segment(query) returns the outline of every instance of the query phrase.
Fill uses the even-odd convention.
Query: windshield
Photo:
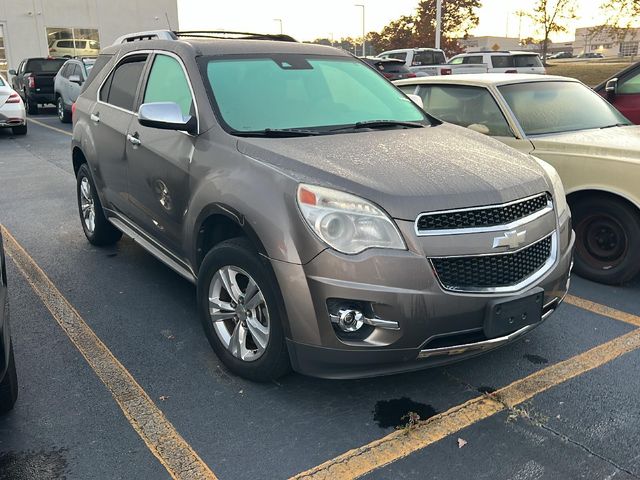
[[[267,129],[319,129],[378,120],[428,123],[428,119],[422,111],[383,77],[361,62],[350,58],[334,57],[317,57],[291,54],[256,58],[245,56],[224,57],[205,59],[203,66],[214,97],[215,105],[225,123],[236,132],[263,131]]]
[[[574,82],[550,81],[523,83],[499,86],[499,89],[525,132],[528,135],[546,134],[606,127],[618,124],[630,124],[628,120],[624,117],[601,97],[590,89],[582,84]]]

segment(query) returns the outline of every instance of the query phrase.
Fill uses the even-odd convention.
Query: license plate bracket
[[[486,308],[486,312],[483,330],[487,338],[494,338],[507,335],[524,327],[530,325],[540,322],[542,317],[544,298],[544,290],[539,286],[526,294],[515,298],[511,298],[496,300],[489,303]]]

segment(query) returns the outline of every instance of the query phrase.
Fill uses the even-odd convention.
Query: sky
[[[266,33],[280,33],[280,22],[274,19],[282,20],[283,32],[303,41],[322,37],[327,38],[356,37],[362,35],[362,8],[356,7],[356,3],[365,4],[365,31],[379,31],[392,20],[414,12],[419,0],[209,0],[178,0],[179,21],[181,30],[199,29],[248,31]],[[480,24],[471,33],[475,35],[509,36],[525,38],[531,36],[540,36],[526,16],[521,22],[515,12],[520,10],[529,11],[536,0],[482,0],[483,7],[479,10]],[[568,33],[552,35],[552,41],[573,41],[575,28],[603,24],[604,18],[599,8],[603,0],[577,0],[579,18],[571,23]]]

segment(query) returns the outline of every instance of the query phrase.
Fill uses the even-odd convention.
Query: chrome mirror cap
[[[139,109],[138,116],[139,123],[144,126],[161,129],[184,131],[190,133],[196,133],[196,122],[195,117],[189,116],[183,116],[180,106],[174,102],[156,102],[142,104]]]

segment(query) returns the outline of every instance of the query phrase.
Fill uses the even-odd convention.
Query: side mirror
[[[618,88],[618,78],[614,78],[607,81],[605,88],[606,93],[609,98],[613,98],[617,94]]]
[[[422,98],[420,96],[413,94],[407,94],[407,97],[419,107],[423,110],[424,106]]]
[[[147,103],[140,106],[138,114],[138,120],[141,125],[153,128],[171,130],[183,131],[193,134],[197,132],[197,121],[195,117],[190,116],[184,117],[180,107],[177,103],[171,102],[157,102],[153,103]]]
[[[15,69],[10,69],[8,72],[9,74],[14,76],[18,74],[17,73]]]
[[[78,75],[71,75],[69,76],[69,80],[72,84],[73,83],[80,85],[83,83],[81,77]]]

